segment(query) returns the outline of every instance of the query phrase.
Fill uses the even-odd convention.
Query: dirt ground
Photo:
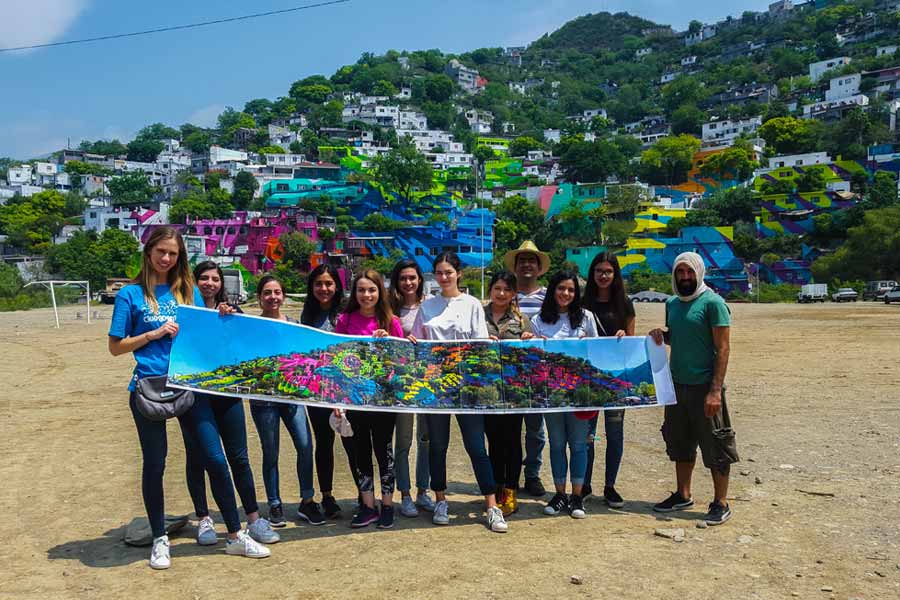
[[[251,596],[268,598],[403,597],[498,598],[517,597],[654,598],[899,598],[900,586],[900,307],[862,303],[841,305],[733,305],[732,358],[726,383],[742,461],[734,467],[729,497],[735,516],[722,528],[695,528],[712,493],[708,472],[696,473],[694,509],[663,519],[649,508],[673,489],[673,469],[667,461],[659,431],[662,415],[658,409],[631,410],[626,416],[626,448],[618,488],[628,502],[623,510],[609,510],[596,497],[587,500],[587,520],[543,516],[541,503],[527,498],[504,536],[483,527],[475,481],[456,431],[450,448],[451,527],[436,528],[425,518],[398,518],[395,530],[350,532],[347,518],[319,527],[289,523],[269,560],[257,561],[224,555],[224,541],[211,548],[196,545],[192,526],[173,539],[171,570],[155,573],[146,565],[150,549],[126,547],[121,540],[123,524],[144,513],[140,493],[140,453],[124,390],[132,365],[130,357],[110,358],[105,347],[110,307],[100,308],[100,318],[88,325],[73,306],[62,311],[62,329],[55,330],[50,310],[0,314],[2,449],[0,504],[5,516],[0,527],[0,598],[214,598]],[[183,445],[172,423],[166,485],[167,513],[186,514],[192,510],[184,482]],[[292,475],[293,448],[282,443],[282,493],[293,515],[298,491]],[[342,455],[337,458],[336,495],[347,510],[352,504],[352,483]],[[638,305],[638,332],[661,323],[662,306]],[[259,444],[251,423],[248,428],[259,499],[263,499]],[[685,528],[682,543],[653,535],[658,528]],[[602,481],[603,449],[599,442],[595,479]],[[544,481],[549,484],[549,459],[545,454]]]

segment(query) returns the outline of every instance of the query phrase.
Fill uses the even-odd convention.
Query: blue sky
[[[0,53],[0,155],[24,159],[51,152],[84,139],[118,138],[126,142],[143,125],[159,121],[175,126],[188,122],[212,126],[218,113],[229,105],[239,108],[250,98],[284,96],[293,81],[318,72],[330,76],[339,66],[355,62],[361,53],[438,48],[446,52],[461,52],[479,47],[523,45],[588,12],[625,11],[683,30],[691,19],[713,21],[748,10],[765,10],[768,0],[721,0],[713,5],[699,0],[599,0],[458,0],[452,3],[429,0],[353,0],[346,4],[248,21],[126,39],[13,53]],[[110,0],[1,0],[0,5],[0,48],[127,32],[291,7],[306,3],[301,0],[220,0],[121,2]]]

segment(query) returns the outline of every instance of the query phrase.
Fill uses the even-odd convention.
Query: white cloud
[[[218,115],[225,110],[226,106],[219,104],[212,104],[196,110],[189,115],[186,122],[201,127],[210,128],[216,126],[218,121]]]
[[[67,31],[89,4],[91,0],[3,0],[0,4],[0,47],[5,48],[50,43],[58,40]]]

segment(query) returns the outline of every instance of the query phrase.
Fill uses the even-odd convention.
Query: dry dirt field
[[[624,510],[609,510],[596,497],[587,501],[587,520],[543,516],[539,501],[525,500],[505,536],[491,533],[482,524],[474,480],[457,433],[451,442],[450,479],[452,525],[437,529],[425,518],[399,520],[394,530],[350,532],[347,519],[316,527],[289,523],[269,560],[257,561],[224,555],[224,541],[211,548],[196,545],[191,526],[173,539],[171,570],[156,573],[147,567],[148,549],[126,547],[121,541],[122,525],[141,514],[139,448],[124,389],[133,363],[129,357],[111,358],[105,347],[110,308],[101,308],[100,319],[88,325],[75,317],[76,307],[65,308],[58,331],[48,310],[0,314],[2,432],[0,556],[0,598],[351,598],[540,598],[559,597],[673,599],[818,598],[900,599],[900,306],[867,303],[839,305],[735,305],[728,394],[742,462],[734,467],[730,497],[735,516],[722,528],[695,528],[712,492],[707,472],[695,476],[696,508],[667,518],[656,516],[649,507],[673,489],[673,469],[667,461],[659,431],[662,413],[655,409],[632,411],[626,415],[626,449],[618,487],[628,501]],[[183,450],[176,426],[170,424],[169,468],[166,475],[167,513],[184,515],[192,510],[184,483]],[[293,448],[282,444],[282,492],[292,513],[298,490],[292,476]],[[352,504],[351,481],[342,456],[337,458],[336,493],[347,509]],[[661,306],[638,305],[638,332],[661,323]],[[684,527],[686,539],[680,543],[653,535],[658,528]],[[249,424],[251,461],[259,471],[260,446]],[[597,478],[602,478],[602,441],[598,447]],[[545,455],[544,481],[549,484],[549,458]],[[257,472],[258,497],[265,498]]]

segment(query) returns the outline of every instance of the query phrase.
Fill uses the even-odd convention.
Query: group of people
[[[261,559],[271,554],[267,545],[280,541],[276,529],[287,524],[279,484],[280,423],[284,424],[295,446],[300,499],[296,519],[318,526],[344,512],[333,495],[335,434],[346,420],[353,435],[340,435],[358,494],[350,527],[392,528],[395,518],[394,495],[400,489],[399,514],[410,518],[427,511],[435,525],[449,525],[451,511],[446,497],[451,415],[349,410],[252,400],[248,403],[262,450],[262,470],[268,517],[261,517],[251,468],[242,400],[197,394],[193,406],[178,418],[186,451],[188,488],[199,522],[197,542],[208,546],[219,542],[206,499],[206,474],[227,530],[226,553]],[[505,270],[492,274],[487,305],[461,290],[462,262],[452,251],[435,256],[432,269],[441,293],[426,298],[424,275],[415,260],[400,260],[392,270],[388,287],[379,272],[367,269],[353,277],[347,298],[339,272],[328,264],[319,265],[308,274],[308,293],[299,322],[325,331],[362,336],[436,340],[620,337],[635,335],[635,315],[616,256],[603,251],[592,260],[584,289],[576,271],[553,272],[545,288],[538,282],[550,269],[550,257],[529,241],[504,256]],[[678,404],[666,407],[662,432],[669,458],[676,463],[677,490],[653,508],[662,513],[692,507],[691,480],[698,445],[713,478],[715,497],[704,520],[711,525],[723,523],[732,515],[726,500],[730,464],[738,460],[724,395],[724,381],[729,353],[729,312],[723,300],[703,284],[704,264],[698,255],[685,252],[673,264],[673,289],[677,295],[666,304],[666,327],[649,331],[654,342],[671,344],[671,366]],[[537,498],[547,494],[540,477],[543,450],[548,441],[554,493],[543,509],[545,514],[585,518],[584,499],[592,494],[595,431],[602,411],[607,443],[602,499],[613,509],[626,503],[615,487],[624,447],[624,410],[514,414],[456,414],[456,419],[485,507],[486,525],[493,532],[507,532],[507,518],[517,511],[523,468],[525,493]],[[143,454],[142,493],[153,536],[150,566],[162,570],[171,564],[165,521],[162,481],[167,448],[166,423],[147,419],[135,406],[134,389],[140,378],[167,374],[172,339],[179,333],[175,313],[179,303],[217,309],[224,317],[242,309],[225,301],[222,270],[213,262],[200,263],[191,272],[181,236],[174,228],[157,228],[144,245],[140,275],[118,293],[108,337],[112,355],[133,352],[136,364],[130,386],[130,405]],[[257,294],[262,317],[297,322],[282,311],[286,295],[280,280],[267,274],[258,281]],[[416,435],[415,497],[408,456]],[[236,488],[247,516],[247,528],[242,528],[235,496]],[[376,503],[374,462],[378,465],[380,505]],[[313,481],[314,464],[322,497],[316,502]]]

